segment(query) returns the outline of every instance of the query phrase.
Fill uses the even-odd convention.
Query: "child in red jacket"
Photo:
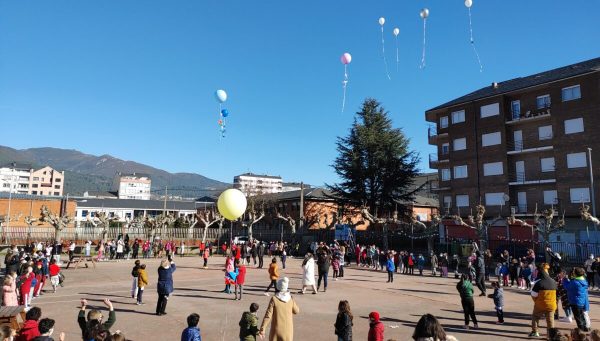
[[[26,309],[28,309],[30,304],[31,299],[30,297],[32,286],[33,281],[35,278],[33,271],[33,267],[29,266],[26,273],[21,276],[22,281],[19,289],[20,293],[20,304],[26,306]]]
[[[243,264],[242,266],[240,259],[237,259],[236,262],[235,261],[238,273],[235,282],[235,286],[234,290],[235,294],[235,300],[240,300],[242,299],[243,289],[244,281],[245,283],[246,268]],[[238,296],[238,287],[239,289],[239,299]]]
[[[375,311],[370,313],[369,316],[370,328],[368,334],[368,341],[384,341],[384,324],[380,321],[380,317],[379,313]]]

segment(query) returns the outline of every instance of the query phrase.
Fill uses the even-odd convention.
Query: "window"
[[[88,213],[88,210],[82,210],[81,213],[81,217],[85,217],[83,218],[87,217]]]
[[[446,155],[449,154],[449,143],[443,143],[441,147],[441,153],[442,155]]]
[[[469,207],[469,196],[467,195],[456,195],[456,206],[459,207]]]
[[[578,118],[574,119],[566,120],[564,122],[565,130],[565,134],[570,134],[577,133],[585,131],[584,130],[583,118]]]
[[[501,133],[499,132],[493,132],[495,133],[482,134],[482,147],[494,145],[497,145],[501,143]]]
[[[460,139],[455,139],[453,142],[453,150],[456,151],[461,150],[465,150],[466,148],[466,138],[458,138]]]
[[[550,125],[546,125],[548,126],[542,126],[538,127],[538,132],[539,140],[547,140],[552,138],[553,137],[552,126]]]
[[[58,196],[61,194],[58,192],[54,192],[54,196]]]
[[[581,93],[579,84],[575,86],[567,87],[562,89],[562,101],[564,102],[581,98]]]
[[[452,113],[452,124],[456,124],[458,123],[465,122],[465,111],[463,110],[459,111],[457,111]]]
[[[570,168],[578,168],[587,167],[586,153],[584,152],[580,152],[582,153],[577,153],[567,154],[567,167]]]
[[[39,177],[33,177],[33,181],[39,181]]]
[[[495,162],[493,163],[484,163],[483,168],[483,175],[485,176],[502,175],[503,173],[503,163],[501,162]]]
[[[60,185],[55,185],[54,188],[56,189],[60,189]]]
[[[34,195],[37,195],[37,191],[32,191],[33,196]]]
[[[520,100],[516,100],[511,102],[511,109],[512,117],[513,119],[517,119],[520,118],[521,114],[520,109]]]
[[[570,199],[571,203],[586,203],[590,202],[590,195],[589,188],[585,187],[586,188],[571,188],[570,191]]]
[[[481,107],[480,109],[480,113],[481,117],[482,118],[499,115],[499,103],[494,103],[492,104],[486,105]]]
[[[497,192],[499,193],[486,193],[485,196],[485,204],[489,206],[498,206],[505,205],[505,203],[504,198],[505,194],[501,192]]]
[[[555,161],[554,157],[550,157],[548,158],[541,158],[540,162],[541,164],[541,172],[551,172],[555,171]]]
[[[428,221],[428,217],[427,213],[416,213],[416,217],[418,221],[424,222]]]
[[[61,182],[61,180],[62,179],[59,178],[55,179],[55,182]]]
[[[557,191],[555,190],[546,190],[548,191],[543,191],[543,197],[545,206],[546,205],[554,205],[558,204]]]
[[[449,181],[451,178],[450,169],[441,169],[441,177],[442,181]]]
[[[444,204],[444,207],[447,208],[451,207],[452,199],[452,197],[450,196],[444,196],[443,200]]]
[[[467,166],[465,165],[461,165],[463,166],[455,166],[454,169],[454,177],[455,179],[462,178],[466,178],[468,177]]]
[[[38,188],[38,184],[32,184],[32,188]]]
[[[551,100],[550,95],[545,95],[541,96],[538,96],[536,101],[537,105],[537,109],[540,109],[549,108],[551,104]]]
[[[440,117],[440,128],[447,128],[448,126],[448,116],[442,116],[444,117]]]

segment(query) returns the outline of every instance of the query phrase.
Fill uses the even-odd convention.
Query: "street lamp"
[[[596,211],[595,194],[594,181],[593,174],[592,161],[592,157],[591,153],[592,149],[588,147],[588,153],[590,184],[591,200],[592,210],[592,214],[595,218],[596,216]],[[594,226],[594,234],[597,239],[597,227],[595,223]]]

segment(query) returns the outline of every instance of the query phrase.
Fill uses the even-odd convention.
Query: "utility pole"
[[[167,212],[167,186],[165,186],[164,204],[163,214],[165,215],[166,218]]]
[[[591,195],[592,213],[593,216],[596,217],[596,210],[595,195],[594,180],[593,176],[592,159],[592,154],[591,156],[592,149],[587,147],[588,151],[589,171],[591,191]]]
[[[590,186],[592,210],[592,214],[595,218],[596,216],[596,210],[595,195],[595,191],[593,174],[592,159],[592,154],[591,156],[592,149],[588,147],[588,156],[589,166]],[[597,238],[597,227],[595,223],[594,225],[594,233],[596,240]]]
[[[299,218],[299,230],[302,231],[303,231],[304,221],[304,185],[302,181],[300,184],[300,199]]]

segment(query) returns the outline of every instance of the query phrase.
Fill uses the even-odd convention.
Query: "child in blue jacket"
[[[503,296],[503,288],[500,287],[500,283],[496,281],[497,282],[492,282],[492,286],[494,290],[494,294],[489,294],[488,297],[493,299],[494,304],[497,315],[498,320],[495,324],[502,324],[504,323],[503,312],[504,301]]]
[[[509,270],[507,263],[503,263],[500,270],[500,274],[502,278],[502,283],[504,287],[508,286]]]
[[[393,276],[395,269],[394,258],[392,254],[393,253],[389,253],[387,257],[387,264],[386,264],[388,275],[388,283],[393,282]]]
[[[565,289],[567,290],[568,300],[578,328],[585,332],[589,331],[586,321],[584,312],[589,311],[588,283],[585,276],[586,274],[584,269],[578,267],[573,269],[569,277],[563,278],[562,283]]]

